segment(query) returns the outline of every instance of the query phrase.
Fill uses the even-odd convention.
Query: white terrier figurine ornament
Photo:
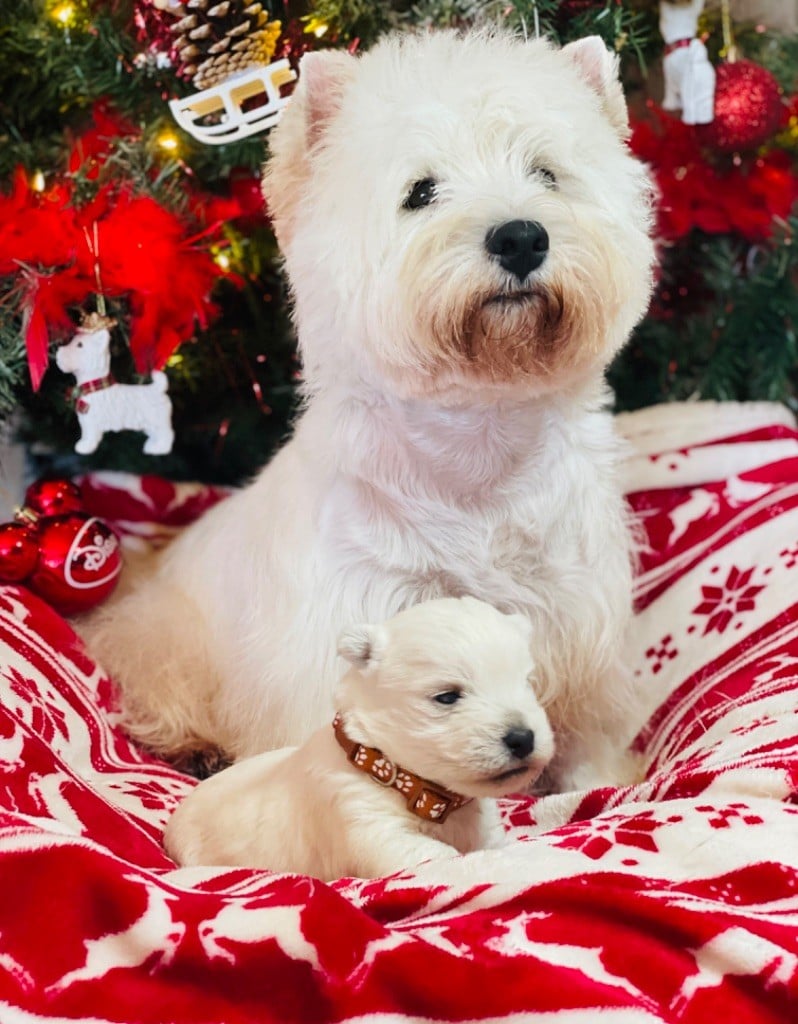
[[[124,573],[127,595],[99,609],[85,629],[94,653],[121,683],[129,730],[146,746],[178,759],[215,743],[234,759],[302,741],[325,723],[337,672],[336,638],[351,621],[379,622],[424,599],[468,594],[531,619],[538,697],[552,721],[558,749],[546,783],[561,789],[618,779],[624,747],[638,724],[620,651],[631,608],[631,535],[617,474],[618,454],[602,372],[647,308],[652,283],[651,200],[648,173],[627,149],[628,121],[615,58],[596,37],[557,49],[544,40],[525,41],[506,34],[434,32],[388,38],[359,58],[336,50],[305,55],[299,85],[272,139],[264,187],[290,281],[304,369],[305,406],[292,438],[251,484],[207,513],[161,553],[143,577]]]
[[[534,696],[529,619],[519,615],[507,616],[472,598],[435,600],[412,607],[379,626],[360,626],[343,633],[337,650],[351,665],[336,688],[337,715],[301,745],[249,757],[203,782],[180,805],[167,826],[164,841],[169,854],[182,865],[228,865],[294,872],[330,880],[344,876],[379,877],[431,860],[502,844],[503,834],[495,798],[531,785],[551,758],[554,743],[547,718]]]
[[[74,450],[82,455],[95,452],[105,432],[129,429],[145,432],[146,438],[143,450],[147,454],[165,454],[171,451],[174,437],[171,421],[172,407],[167,392],[167,376],[161,371],[153,371],[151,384],[127,385],[117,383],[110,372],[109,328],[114,322],[92,313],[69,343],[59,347],[56,353],[56,363],[61,371],[76,376],[76,385],[71,391],[76,400],[76,409],[81,435]]]
[[[704,0],[660,0],[660,31],[666,44],[664,53],[663,68],[665,83],[665,92],[662,105],[665,110],[682,110],[681,118],[684,123],[693,125],[711,123],[714,117],[714,101],[716,74],[703,41],[697,37],[698,20],[704,6]]]

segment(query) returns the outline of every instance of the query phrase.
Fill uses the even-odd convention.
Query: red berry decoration
[[[83,512],[74,512],[41,521],[38,528],[38,561],[33,573],[26,581],[27,587],[50,603],[62,614],[69,615],[88,610],[108,596],[115,587],[121,567],[121,558],[118,539],[111,529],[102,521]]]
[[[81,510],[83,506],[80,488],[70,480],[63,479],[39,480],[31,485],[26,492],[24,506],[31,509],[39,515],[48,517]]]
[[[699,126],[699,136],[702,142],[722,152],[731,152],[753,149],[771,137],[782,122],[784,111],[780,88],[774,76],[764,68],[748,60],[720,64],[716,70],[714,120],[706,125]]]
[[[35,530],[23,523],[13,522],[0,525],[0,579],[9,583],[18,583],[28,577],[35,568],[38,558],[38,542]]]
[[[17,512],[17,522],[0,525],[0,583],[21,583],[54,606],[61,614],[70,615],[88,610],[109,595],[116,585],[122,567],[119,540],[107,524],[83,511],[80,489],[68,479],[36,482],[27,490],[24,507]]]

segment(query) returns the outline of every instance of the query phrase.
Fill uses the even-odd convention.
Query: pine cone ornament
[[[174,45],[178,56],[180,73],[192,80],[197,89],[207,89],[254,64],[267,64],[272,56],[281,27],[279,21],[270,21],[268,12],[261,3],[242,0],[189,0],[180,4],[176,13],[179,20],[170,28],[176,38]]]

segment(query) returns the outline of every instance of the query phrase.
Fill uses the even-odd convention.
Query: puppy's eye
[[[403,208],[410,210],[415,210],[429,205],[435,200],[437,192],[437,184],[432,178],[425,178],[415,183],[408,194],[403,203]]]
[[[550,170],[544,167],[533,166],[530,169],[529,173],[534,175],[543,181],[545,187],[553,189],[557,188],[557,179],[554,173]]]
[[[436,702],[443,705],[454,705],[462,696],[462,692],[456,689],[452,689],[436,694],[432,699]]]

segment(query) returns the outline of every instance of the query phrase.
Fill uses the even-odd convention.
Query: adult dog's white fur
[[[347,737],[362,745],[378,748],[393,764],[473,800],[437,823],[412,814],[399,790],[386,788],[350,763],[328,722],[301,745],[249,757],[199,784],[180,805],[167,826],[164,841],[169,854],[182,865],[234,865],[303,873],[328,880],[345,876],[378,877],[422,862],[501,844],[503,835],[494,798],[530,785],[553,755],[553,739],[547,717],[534,696],[534,663],[530,653],[530,623],[523,615],[506,616],[483,602],[467,597],[426,602],[402,612],[382,625],[354,627],[341,637],[338,650],[351,664],[337,687],[336,702]],[[503,740],[512,730],[530,730],[534,735],[534,749],[519,759]],[[445,693],[460,695],[454,704],[443,705],[434,698]]]
[[[409,605],[437,596],[469,594],[531,618],[541,700],[557,734],[556,784],[563,787],[612,777],[614,756],[631,730],[630,689],[618,656],[630,609],[631,571],[627,516],[616,478],[617,445],[604,403],[603,371],[647,306],[652,278],[649,177],[626,148],[627,116],[614,58],[595,37],[558,50],[542,40],[527,43],[505,34],[444,32],[388,38],[358,59],[337,51],[305,56],[299,86],[272,140],[265,189],[294,296],[294,312],[304,364],[306,405],[290,441],[251,484],[209,512],[161,554],[156,566],[93,616],[87,631],[93,650],[122,686],[130,729],[143,743],[172,756],[213,742],[238,757],[302,741],[326,720],[337,673],[336,637],[347,622],[384,620]],[[514,219],[538,221],[549,232],[549,254],[527,280],[519,283],[486,249],[487,232]],[[435,179],[435,201],[416,210],[403,205],[415,181]]]

